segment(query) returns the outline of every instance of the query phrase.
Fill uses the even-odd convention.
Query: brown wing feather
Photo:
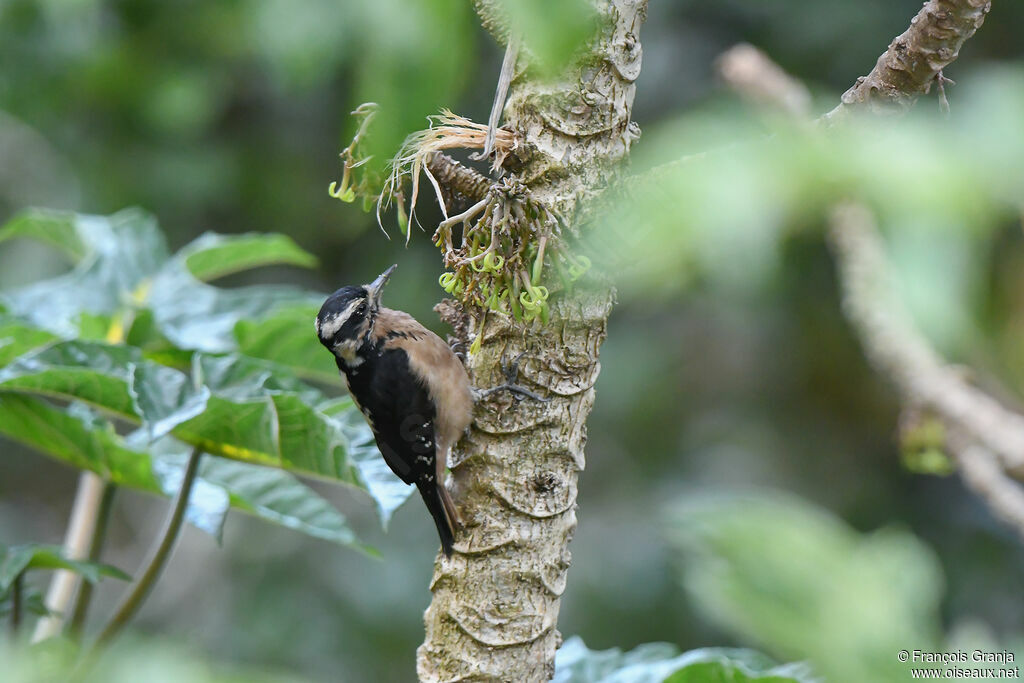
[[[443,340],[406,313],[381,307],[374,328],[375,337],[382,338],[385,346],[402,348],[408,355],[411,369],[425,385],[438,411],[435,421],[435,437],[437,445],[438,474],[442,476],[450,447],[460,438],[472,419],[473,402],[468,376],[460,360]]]

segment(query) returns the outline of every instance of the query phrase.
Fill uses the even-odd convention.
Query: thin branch
[[[1000,467],[997,456],[991,451],[975,443],[968,441],[962,443],[952,439],[948,443],[951,452],[958,465],[961,477],[965,483],[977,496],[983,500],[994,516],[1000,519],[1015,529],[1019,536],[1024,537],[1024,487],[1007,476]]]
[[[946,364],[909,323],[907,314],[896,304],[891,285],[891,276],[881,240],[871,213],[862,205],[848,204],[839,207],[833,212],[830,238],[838,266],[846,314],[859,336],[869,358],[879,371],[895,383],[906,403],[931,409],[946,425],[951,435],[946,444],[956,459],[965,482],[985,500],[995,515],[1015,526],[1024,536],[1024,490],[1008,477],[1024,479],[1024,416],[1008,409],[986,393],[966,382],[960,372]]]
[[[825,120],[831,122],[857,108],[866,108],[872,111],[888,111],[903,112],[910,108],[919,96],[926,93],[944,69],[958,57],[960,48],[982,25],[991,6],[990,0],[929,0],[911,22],[910,28],[894,39],[885,53],[881,55],[872,71],[866,77],[862,77],[841,97],[841,104],[824,116]]]
[[[734,46],[719,56],[715,63],[716,72],[723,82],[744,99],[758,106],[768,106],[779,109],[796,118],[803,119],[810,115],[811,95],[803,83],[786,72],[762,51],[749,44],[742,43]]]
[[[148,559],[145,563],[145,569],[135,582],[109,622],[98,637],[93,649],[94,651],[114,638],[134,615],[146,598],[162,572],[178,538],[185,516],[188,501],[197,473],[202,451],[196,447],[191,454],[184,472],[181,484],[157,546],[152,550]]]
[[[942,73],[959,55],[960,48],[982,25],[991,5],[991,0],[929,0],[913,19],[908,30],[894,39],[868,76],[859,77],[854,85],[842,95],[840,104],[817,120],[828,126],[837,123],[858,107],[874,112],[893,111],[901,113],[909,109],[920,95],[928,92],[934,81],[940,86],[940,109],[949,107],[941,87],[947,82]],[[784,104],[784,92],[778,88],[785,82],[767,74],[766,67],[759,59],[738,65],[728,60],[737,58],[736,47],[723,54],[717,66],[720,74],[729,85],[747,97],[767,96],[785,107],[794,106],[799,107],[802,96],[793,91],[789,96],[795,96],[794,105]],[[643,185],[665,172],[671,172],[679,164],[699,160],[707,153],[698,153],[679,160],[667,162],[641,174],[624,179],[620,186]],[[752,64],[757,72],[753,77],[741,70]],[[746,60],[752,55],[740,53],[740,57]],[[757,93],[765,86],[770,88],[767,92]],[[775,67],[765,55],[768,64]]]
[[[86,471],[81,473],[64,543],[64,552],[67,559],[78,560],[85,559],[97,527],[97,520],[106,484],[102,478],[91,472]],[[66,570],[59,570],[52,580],[45,601],[46,607],[52,614],[39,620],[32,638],[33,643],[61,634],[66,614],[81,580],[79,574]]]

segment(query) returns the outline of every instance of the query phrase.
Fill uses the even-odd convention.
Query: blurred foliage
[[[645,644],[628,653],[616,649],[597,652],[588,649],[580,638],[572,637],[558,650],[554,683],[817,683],[807,666],[800,664],[779,666],[763,655],[749,650],[707,648],[681,654],[675,646],[665,643]]]
[[[1024,23],[1024,3],[999,3],[950,69],[951,120],[916,120],[861,127],[819,144],[804,144],[800,130],[729,105],[712,75],[712,59],[736,42],[753,42],[813,88],[826,112],[921,7],[917,0],[679,2],[653,3],[639,35],[645,53],[634,113],[646,135],[634,146],[636,171],[685,154],[716,150],[714,157],[676,177],[670,203],[642,205],[620,224],[648,241],[643,270],[621,268],[622,302],[610,321],[580,491],[580,521],[559,627],[600,648],[669,640],[678,646],[783,644],[770,624],[754,631],[694,609],[699,600],[683,592],[656,519],[663,504],[686,490],[757,483],[811,499],[859,530],[902,524],[935,550],[949,586],[928,629],[950,633],[948,645],[1006,642],[1024,631],[1024,617],[1009,596],[1024,592],[1021,545],[954,478],[914,477],[899,466],[894,398],[869,371],[840,314],[831,263],[820,239],[821,209],[844,188],[881,211],[905,297],[917,321],[944,350],[977,369],[979,383],[1024,387],[1024,244],[1014,209],[1020,185],[1019,29]],[[31,204],[102,214],[139,204],[161,216],[170,253],[203,234],[280,231],[319,257],[318,271],[262,269],[225,276],[226,287],[289,281],[319,292],[368,279],[393,262],[403,264],[387,297],[434,328],[440,264],[428,240],[412,240],[408,249],[381,238],[372,215],[337,202],[324,191],[340,170],[337,156],[356,128],[346,114],[363,101],[377,101],[386,114],[374,143],[380,163],[442,107],[485,121],[502,52],[477,25],[468,4],[449,0],[360,2],[220,0],[166,4],[124,0],[8,0],[0,5],[0,222]],[[195,658],[238,663],[244,680],[260,680],[253,667],[319,680],[405,680],[413,669],[435,537],[419,510],[402,510],[387,536],[374,529],[373,512],[344,492],[320,489],[389,560],[383,563],[240,516],[225,528],[225,552],[212,553],[204,537],[188,533],[138,628],[167,635],[192,634],[188,655],[164,647],[110,659],[109,679],[232,679]],[[8,444],[0,466],[0,539],[61,539],[74,472]],[[241,345],[304,382],[337,382],[328,354],[290,331],[308,330],[314,307],[295,305],[236,320],[214,336],[221,355]],[[132,567],[147,540],[152,505],[126,492],[114,513],[109,546],[113,563]],[[65,272],[51,251],[14,239],[0,248],[0,288],[19,287]],[[357,415],[346,427],[361,433],[362,477],[390,510],[401,500]],[[6,315],[0,335],[32,348],[54,343],[54,333]],[[110,314],[66,318],[62,333],[102,345]],[[180,320],[139,312],[132,344],[157,338],[161,324],[183,329]],[[76,403],[65,415],[85,429],[102,417]],[[839,523],[842,546],[855,555],[868,542]],[[907,205],[885,196],[889,181],[907,187]],[[97,610],[116,598],[115,586],[100,585]],[[23,353],[9,344],[0,348],[4,365]],[[420,205],[420,221],[430,227],[432,207]],[[157,486],[175,481],[173,461]],[[924,97],[921,115],[938,108]]]
[[[117,568],[106,564],[66,558],[63,547],[41,544],[25,544],[8,547],[0,542],[0,618],[8,617],[13,620],[16,612],[20,611],[19,619],[27,613],[36,616],[45,616],[49,614],[40,591],[30,586],[26,590],[24,580],[25,574],[32,570],[51,570],[62,569],[76,573],[85,581],[95,584],[107,577],[130,581],[130,576]]]
[[[275,673],[247,668],[213,664],[198,657],[182,644],[130,640],[116,646],[93,667],[86,672],[75,672],[75,679],[85,683],[135,683],[142,681],[153,683],[297,683],[303,678],[281,672]],[[22,683],[44,683],[60,680],[70,680],[77,650],[69,640],[53,639],[29,648],[15,648],[0,642],[0,658],[5,664],[5,679]]]
[[[67,559],[61,547],[36,544],[26,544],[17,546],[0,546],[0,594],[4,594],[11,586],[16,578],[26,571],[34,569],[64,569],[75,572],[91,583],[97,583],[103,576],[129,580],[131,577],[115,567],[99,563]]]
[[[925,332],[944,350],[960,351],[979,333],[972,312],[986,277],[981,258],[991,247],[992,236],[1018,215],[1018,198],[1024,194],[1024,165],[1020,154],[1024,141],[1018,121],[1024,116],[1024,70],[1005,70],[974,74],[962,90],[966,97],[955,119],[948,121],[923,106],[901,119],[860,118],[831,129],[808,129],[799,122],[754,115],[723,102],[712,103],[650,133],[647,145],[634,156],[635,167],[643,173],[631,189],[631,201],[621,201],[603,217],[599,244],[613,245],[621,265],[630,267],[622,289],[629,294],[666,296],[699,280],[728,293],[756,293],[778,278],[785,244],[795,232],[819,228],[830,206],[851,196],[873,207],[890,233],[891,251],[904,300]]]
[[[520,40],[530,59],[530,66],[544,76],[559,74],[585,44],[592,39],[597,28],[598,19],[592,6],[584,0],[499,0],[494,5],[499,8],[507,24],[507,29]]]
[[[928,652],[945,652],[937,611],[943,583],[935,555],[910,533],[892,527],[861,535],[827,512],[799,500],[778,495],[708,495],[685,498],[672,512],[669,524],[670,541],[681,551],[683,583],[697,606],[728,629],[783,656],[809,659],[827,681],[907,681],[909,667],[894,656],[900,649],[918,649]]]

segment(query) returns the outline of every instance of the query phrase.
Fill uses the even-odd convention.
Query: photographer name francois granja
[[[936,652],[914,649],[910,653],[909,661],[915,663],[940,663],[944,664],[975,663],[1009,664],[1015,662],[1015,656],[1013,652],[1007,650],[991,651],[976,649],[972,651],[960,650],[945,652]]]

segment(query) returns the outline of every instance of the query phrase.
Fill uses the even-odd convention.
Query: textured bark
[[[903,112],[912,106],[918,96],[927,92],[942,70],[957,58],[961,47],[982,25],[991,6],[990,0],[929,0],[913,19],[908,30],[894,39],[868,76],[860,78],[842,97],[841,104],[825,117],[831,119],[857,108],[868,108],[873,111],[888,110]]]
[[[594,384],[599,371],[598,353],[614,297],[610,284],[593,276],[570,292],[552,295],[550,323],[522,323],[494,313],[481,320],[479,311],[469,310],[455,329],[483,330],[482,348],[468,359],[473,385],[484,388],[502,383],[501,361],[522,354],[518,382],[550,398],[549,403],[515,399],[503,391],[478,403],[470,433],[453,453],[451,487],[465,523],[450,561],[439,556],[431,586],[434,598],[425,615],[426,639],[418,651],[417,672],[422,681],[541,681],[552,677],[555,652],[562,638],[555,627],[570,560],[568,545],[576,526],[577,478],[584,465],[585,424],[594,400]],[[638,131],[629,120],[641,55],[638,32],[646,11],[646,0],[594,0],[602,25],[583,58],[559,80],[534,81],[527,67],[512,85],[504,119],[523,142],[515,174],[535,197],[555,209],[575,232],[585,218],[584,200],[612,182]]]

